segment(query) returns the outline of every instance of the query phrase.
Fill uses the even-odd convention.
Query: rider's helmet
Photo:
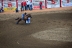
[[[24,14],[26,15],[28,13],[25,12]]]

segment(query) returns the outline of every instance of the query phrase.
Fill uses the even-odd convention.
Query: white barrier
[[[72,6],[72,3],[71,3],[64,4],[65,7],[70,6]]]

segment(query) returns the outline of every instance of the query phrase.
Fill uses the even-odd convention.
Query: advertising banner
[[[67,3],[62,5],[64,6],[62,7],[68,7],[72,6],[72,3]]]
[[[60,7],[60,0],[56,0],[52,1],[53,0],[47,0],[47,8],[56,8]]]
[[[72,0],[69,0],[69,2],[68,4],[66,0],[62,0],[62,7],[67,7],[72,6]]]
[[[16,7],[16,1],[4,1],[4,11],[15,11]]]
[[[45,8],[45,0],[36,0],[32,0],[33,5],[33,9],[39,9],[39,5],[40,1],[42,2],[42,8]]]

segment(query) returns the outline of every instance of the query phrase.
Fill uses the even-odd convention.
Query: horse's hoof
[[[18,24],[17,22],[16,24]]]

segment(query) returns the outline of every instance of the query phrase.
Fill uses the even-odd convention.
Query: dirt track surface
[[[67,34],[66,33],[70,36],[66,36],[67,38],[69,38],[67,37],[72,38],[72,34],[71,36],[72,32],[72,12],[70,11],[71,12],[67,12],[63,13],[64,12],[59,13],[61,12],[57,13],[58,12],[54,13],[56,12],[52,13],[50,12],[49,14],[49,12],[41,14],[36,15],[32,14],[33,19],[32,17],[31,22],[31,24],[27,25],[24,24],[24,21],[21,21],[18,25],[14,23],[16,23],[16,21],[14,20],[16,17],[20,17],[21,14],[14,14],[16,15],[10,14],[6,15],[6,14],[1,14],[1,16],[0,17],[3,19],[0,19],[0,48],[72,48],[72,40],[68,41],[64,41],[52,40],[46,40],[33,37],[32,34],[33,34],[37,33],[41,31],[54,29],[57,28],[68,28],[69,29],[68,32],[64,33],[66,32],[60,33],[61,34],[56,36],[59,36],[63,34],[64,35],[63,33]],[[5,15],[7,17],[4,18],[3,16]],[[55,32],[59,31],[61,30],[58,30]],[[55,33],[50,33],[53,34]]]

